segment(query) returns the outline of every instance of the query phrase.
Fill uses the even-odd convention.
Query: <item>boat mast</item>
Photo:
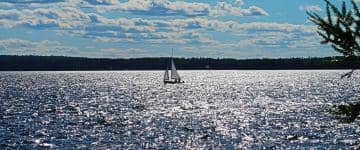
[[[172,53],[170,59],[170,70],[172,70],[173,56],[173,47],[172,49]]]
[[[173,58],[173,54],[174,54],[173,48],[172,47],[172,51],[171,60]]]

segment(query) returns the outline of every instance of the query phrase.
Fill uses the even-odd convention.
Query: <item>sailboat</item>
[[[169,77],[169,68],[167,67],[164,74],[164,78],[163,80],[166,85],[166,83],[175,84],[180,83],[184,83],[184,81],[181,81],[180,75],[179,75],[175,66],[175,64],[173,58],[173,51],[172,49],[171,64],[171,73]]]

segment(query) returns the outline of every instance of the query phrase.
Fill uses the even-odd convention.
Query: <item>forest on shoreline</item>
[[[0,70],[3,71],[74,71],[97,70],[163,70],[170,64],[170,59],[165,57],[155,58],[137,58],[121,59],[99,58],[72,57],[60,56],[26,56],[4,55],[0,55]],[[333,57],[329,57],[289,58],[282,58],[270,59],[266,58],[260,59],[230,59],[218,58],[220,59],[212,58],[174,58],[176,66],[179,70],[287,70],[310,69],[360,69],[360,63],[359,58],[353,58],[358,61],[350,61],[341,56],[335,56]]]

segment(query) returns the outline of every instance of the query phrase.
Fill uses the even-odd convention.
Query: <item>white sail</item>
[[[168,68],[166,68],[164,76],[164,81],[168,81],[169,79],[169,77]]]
[[[171,79],[180,80],[180,77],[176,69],[173,59],[171,59]]]
[[[169,70],[168,66],[165,71],[164,78],[164,84],[170,83],[171,84],[184,83],[184,81],[181,81],[180,75],[178,73],[176,69],[175,64],[173,58],[173,51],[172,49],[171,61],[171,66],[170,70],[171,68],[170,79],[169,77],[169,73],[168,68]]]

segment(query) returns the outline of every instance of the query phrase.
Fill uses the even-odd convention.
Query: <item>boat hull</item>
[[[184,81],[164,81],[165,84],[179,84],[184,83]]]

